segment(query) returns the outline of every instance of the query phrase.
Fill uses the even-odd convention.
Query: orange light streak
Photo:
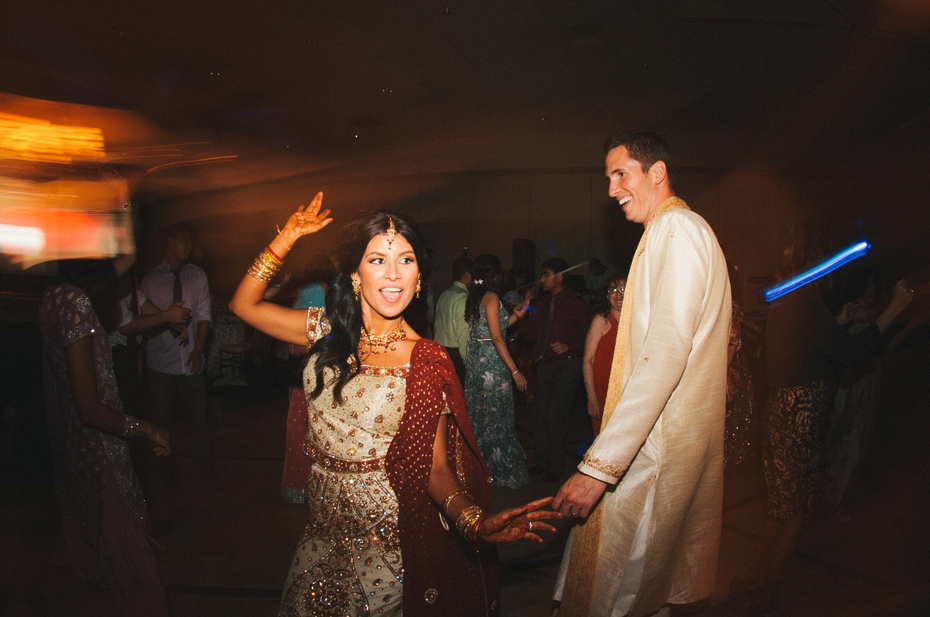
[[[150,173],[157,170],[165,168],[193,164],[197,164],[215,162],[234,159],[238,158],[237,155],[227,155],[225,156],[211,157],[207,158],[167,163],[148,169],[146,173]]]
[[[85,127],[56,125],[44,120],[0,112],[0,159],[7,159],[37,162],[60,163],[71,163],[76,158],[105,160],[104,140],[101,129],[93,127]]]

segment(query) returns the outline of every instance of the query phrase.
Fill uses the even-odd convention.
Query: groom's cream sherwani
[[[591,582],[583,595],[590,599],[568,607],[563,597],[561,615],[647,615],[667,603],[688,603],[708,596],[713,591],[720,537],[723,488],[723,450],[728,342],[731,310],[731,298],[726,262],[713,232],[705,220],[676,199],[677,207],[661,209],[649,225],[646,238],[634,260],[635,276],[625,302],[631,302],[628,340],[617,340],[625,348],[620,399],[578,470],[610,484],[602,499],[594,549],[574,556],[568,585],[581,575]],[[555,597],[561,598],[572,548],[584,531],[575,529],[564,557]]]

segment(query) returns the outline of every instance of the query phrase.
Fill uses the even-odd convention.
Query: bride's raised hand
[[[333,219],[329,217],[330,209],[321,210],[323,197],[323,193],[319,191],[309,205],[298,207],[297,211],[292,214],[285,225],[278,233],[290,248],[296,240],[305,235],[314,233],[331,223]]]

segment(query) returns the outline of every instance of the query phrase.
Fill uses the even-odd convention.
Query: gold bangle
[[[444,514],[451,519],[451,516],[448,510],[448,507],[454,499],[454,498],[459,496],[464,495],[468,497],[473,501],[475,500],[464,490],[460,490],[452,493],[446,497],[442,504],[441,509]]]
[[[478,544],[478,530],[482,521],[487,517],[483,512],[475,520],[471,527],[467,531],[465,536],[467,541],[474,544]]]
[[[266,254],[271,258],[273,262],[280,266],[284,266],[284,260],[275,253],[269,244],[264,250],[263,255]]]
[[[259,258],[266,266],[272,269],[277,272],[283,265],[283,263],[279,264],[274,261],[267,253],[263,253]]]
[[[464,536],[467,528],[475,519],[481,507],[474,505],[464,508],[460,513],[456,520],[456,527],[460,534]]]
[[[260,281],[267,283],[271,281],[275,273],[275,271],[268,268],[263,264],[257,260],[256,261],[247,272],[250,275]]]
[[[266,248],[259,254],[259,259],[269,266],[277,270],[281,268],[284,265],[283,262],[275,258]]]
[[[456,521],[456,529],[468,541],[473,542],[476,536],[476,523],[482,519],[485,513],[479,505],[473,505],[465,508],[461,511]]]
[[[277,262],[266,249],[257,257],[248,271],[248,274],[252,276],[258,280],[266,283],[271,281],[273,277],[277,274],[284,262]]]

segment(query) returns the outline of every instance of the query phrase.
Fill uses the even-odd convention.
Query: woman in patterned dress
[[[504,333],[527,310],[523,304],[515,307],[511,315],[503,305],[498,294],[498,287],[502,273],[500,261],[495,255],[479,255],[474,262],[473,281],[466,304],[465,316],[470,325],[466,363],[465,395],[469,414],[479,448],[489,468],[493,485],[517,489],[529,484],[525,453],[517,437],[514,416],[514,404],[511,380],[521,392],[526,390],[527,382],[509,353]]]
[[[151,526],[144,497],[131,465],[127,439],[145,437],[157,456],[169,454],[168,433],[156,425],[124,414],[112,365],[110,343],[104,325],[118,326],[116,279],[112,262],[104,260],[65,260],[58,265],[62,282],[47,289],[40,305],[39,322],[43,343],[46,412],[65,543],[78,576],[105,589],[118,616],[167,617],[168,606],[162,579],[152,547]]]
[[[756,601],[752,610],[761,615],[778,610],[778,586],[787,560],[794,550],[806,523],[818,509],[824,486],[826,435],[837,369],[863,363],[880,350],[882,334],[912,300],[913,292],[904,281],[898,281],[889,305],[870,327],[851,337],[831,314],[821,295],[831,284],[831,277],[825,277],[787,294],[770,308],[766,329],[767,379],[769,391],[764,410],[763,458],[768,508],[755,558],[738,573],[731,584],[731,592],[753,588]],[[782,279],[807,269],[832,253],[825,228],[807,222],[791,230],[783,255]]]
[[[403,310],[416,295],[427,260],[424,243],[411,224],[399,215],[378,211],[346,225],[339,251],[339,269],[327,294],[325,309],[295,310],[264,301],[262,294],[293,245],[302,236],[320,231],[331,222],[319,192],[309,206],[297,210],[244,277],[229,305],[247,324],[283,341],[309,346],[309,359],[303,374],[310,418],[306,446],[315,461],[308,481],[309,522],[294,557],[282,598],[281,615],[494,615],[498,610],[493,544],[525,538],[541,542],[538,531],[555,531],[541,519],[555,518],[551,512],[539,510],[551,500],[542,500],[492,515],[487,469],[478,453],[453,365],[441,346],[418,336],[402,319]]]

